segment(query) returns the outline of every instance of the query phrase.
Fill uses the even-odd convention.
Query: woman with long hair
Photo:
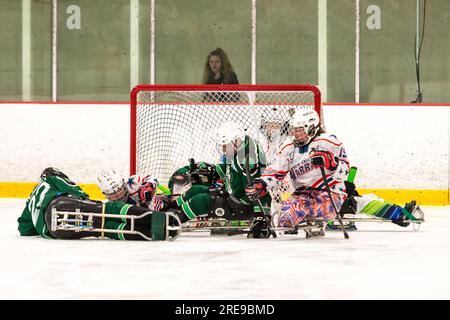
[[[226,53],[221,48],[217,48],[208,54],[204,68],[202,83],[205,84],[214,84],[218,85],[223,84],[240,84],[232,66]],[[240,100],[240,94],[236,92],[232,93],[216,92],[207,92],[203,94],[203,101],[212,102],[235,102]]]
[[[234,70],[226,53],[220,48],[216,48],[215,50],[211,51],[207,57],[204,69],[202,84],[239,84],[237,76]]]

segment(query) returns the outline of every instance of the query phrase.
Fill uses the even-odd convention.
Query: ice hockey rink
[[[302,236],[286,236],[275,239],[248,239],[243,235],[231,236],[210,236],[206,232],[184,233],[173,242],[123,241],[90,239],[80,240],[47,240],[37,237],[20,237],[17,230],[17,219],[25,204],[25,199],[0,199],[0,224],[3,228],[0,238],[2,261],[0,265],[0,299],[168,299],[172,300],[199,299],[223,300],[228,299],[408,299],[450,299],[450,214],[450,207],[422,207],[426,221],[417,232],[412,227],[402,228],[390,223],[358,223],[358,231],[350,232],[350,239],[346,240],[340,231],[329,232],[322,238],[306,239]]]

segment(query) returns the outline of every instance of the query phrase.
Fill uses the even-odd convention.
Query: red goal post
[[[277,85],[139,85],[132,89],[130,97],[130,174],[151,175],[162,183],[166,183],[171,174],[177,169],[188,164],[188,159],[193,157],[196,161],[217,162],[218,156],[212,137],[214,130],[226,121],[234,121],[241,125],[251,136],[264,138],[261,133],[265,123],[277,121],[286,124],[294,110],[302,108],[314,108],[321,118],[321,124],[323,125],[320,90],[316,86],[307,84]]]

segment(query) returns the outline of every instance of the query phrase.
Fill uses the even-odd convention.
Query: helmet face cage
[[[282,123],[278,121],[265,121],[262,127],[261,126],[261,131],[264,135],[264,136],[270,140],[271,140],[277,137],[281,136],[282,127]]]
[[[118,190],[111,194],[105,194],[108,200],[113,201],[125,201],[128,197],[128,192],[127,188],[125,184],[123,184]]]
[[[174,173],[172,177],[172,194],[182,194],[189,190],[192,185],[189,174],[185,173]]]

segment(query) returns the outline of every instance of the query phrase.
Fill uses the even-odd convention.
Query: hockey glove
[[[313,167],[318,168],[322,167],[331,171],[335,171],[337,169],[338,165],[338,159],[333,153],[329,151],[324,151],[319,150],[315,151],[312,151],[310,155]]]
[[[215,172],[215,166],[212,165],[207,163],[201,163],[195,166],[195,168],[191,174],[191,182],[194,184],[203,184],[212,183],[216,175]]]
[[[49,176],[55,176],[68,180],[70,180],[67,175],[66,176],[63,172],[56,168],[52,167],[47,167],[49,168],[44,169],[41,174],[41,178],[43,179]]]
[[[53,167],[49,167],[45,169],[44,169],[42,173],[41,174],[41,179],[44,179],[51,176],[55,176],[60,178],[64,180],[69,184],[75,186],[76,186],[76,183],[71,180],[70,179],[68,176],[58,169]]]
[[[265,217],[256,217],[253,222],[251,228],[250,226],[250,231],[247,236],[249,238],[269,238],[270,236],[269,223]]]
[[[356,189],[355,184],[348,181],[344,181],[344,182],[346,189],[346,193],[351,196],[360,196]]]
[[[151,182],[148,182],[141,186],[138,193],[139,201],[140,206],[148,208],[151,203],[151,201],[155,193],[156,189],[156,184]]]
[[[267,195],[267,191],[265,182],[264,181],[259,179],[255,179],[252,183],[245,188],[245,192],[250,201],[254,201]]]
[[[169,196],[165,196],[155,195],[151,201],[151,202],[148,208],[153,211],[167,211],[170,209],[176,208],[177,206],[176,201],[171,199]]]

